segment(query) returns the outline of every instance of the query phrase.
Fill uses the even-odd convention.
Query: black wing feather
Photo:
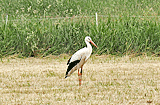
[[[70,58],[67,63],[67,65],[68,65],[71,59],[72,58]]]
[[[69,71],[76,65],[79,63],[81,59],[79,60],[74,61],[70,63],[69,63],[70,59],[69,60],[67,64],[69,64],[68,69],[67,68],[66,76],[67,76]]]

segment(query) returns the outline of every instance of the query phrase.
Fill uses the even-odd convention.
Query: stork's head
[[[92,41],[91,37],[87,36],[85,38],[85,42],[89,42],[95,46],[96,47],[97,47],[95,43]]]

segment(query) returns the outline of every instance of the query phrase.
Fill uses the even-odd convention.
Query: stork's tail
[[[65,77],[66,79],[68,76],[68,72],[66,72]]]

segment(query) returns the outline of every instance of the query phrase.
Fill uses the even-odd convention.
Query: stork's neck
[[[86,41],[87,47],[87,48],[91,54],[92,51],[92,47],[90,43]]]

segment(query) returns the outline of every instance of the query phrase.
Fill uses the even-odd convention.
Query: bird
[[[82,75],[83,65],[86,63],[92,52],[92,48],[91,44],[95,46],[97,49],[97,45],[92,41],[91,37],[87,36],[85,38],[85,42],[87,46],[88,47],[85,47],[79,50],[73,54],[70,58],[67,63],[68,67],[66,73],[65,78],[69,77],[74,71],[78,70],[79,84],[80,87],[81,85]],[[81,69],[80,73],[79,70],[79,69]]]

